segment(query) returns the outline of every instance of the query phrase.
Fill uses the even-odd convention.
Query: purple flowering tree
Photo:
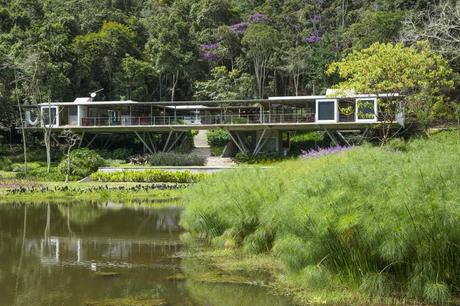
[[[241,35],[245,33],[250,24],[249,22],[242,22],[235,24],[231,26],[230,25],[230,30],[234,33]]]
[[[204,44],[200,45],[201,56],[202,58],[203,59],[211,62],[219,60],[218,59],[218,57],[215,52],[220,46],[220,44],[218,43],[211,43],[207,44]]]
[[[262,13],[255,13],[257,14],[251,15],[249,19],[251,23],[268,23],[270,20],[270,18],[266,15]]]

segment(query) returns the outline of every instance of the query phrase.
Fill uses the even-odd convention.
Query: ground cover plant
[[[176,204],[187,184],[165,183],[141,183],[125,182],[121,183],[109,182],[86,182],[82,183],[72,182],[68,183],[58,182],[43,182],[13,179],[0,180],[0,203],[86,203],[90,202],[103,203],[108,201],[120,203],[124,205],[135,203],[170,204]]]
[[[205,238],[215,246],[241,248],[246,254],[271,253],[283,264],[285,271],[298,287],[308,290],[331,290],[345,286],[360,293],[368,301],[379,301],[383,297],[403,300],[410,299],[435,304],[445,304],[460,293],[456,285],[460,280],[460,259],[457,255],[460,251],[460,210],[458,206],[460,173],[460,144],[455,132],[443,132],[426,139],[413,140],[405,144],[405,151],[364,146],[322,156],[283,162],[269,169],[244,168],[218,173],[191,188],[185,195],[185,210],[182,216],[182,224],[192,238]]]
[[[203,178],[205,174],[193,173],[190,171],[169,171],[158,169],[154,169],[150,170],[135,170],[127,171],[107,172],[103,172],[99,171],[92,174],[91,179],[95,181],[106,182],[146,182],[153,183],[157,182],[166,183],[191,183],[196,182]]]

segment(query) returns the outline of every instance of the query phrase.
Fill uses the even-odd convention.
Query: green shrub
[[[374,272],[372,273],[368,273],[364,278],[360,287],[360,289],[366,293],[370,297],[382,297],[390,295],[394,290],[393,286],[393,282],[389,276],[385,273],[378,273]]]
[[[100,167],[104,166],[106,164],[104,159],[98,154],[94,151],[86,148],[81,148],[83,149],[78,149],[71,152],[70,175],[79,178],[83,178],[87,176],[96,171]],[[67,171],[67,158],[64,158],[59,164],[58,169],[60,173],[65,175]]]
[[[228,131],[227,131],[223,129],[216,129],[212,130],[209,130],[207,134],[207,138],[208,144],[212,147],[223,147],[228,144],[229,136]]]
[[[211,152],[213,156],[222,156],[224,148],[225,147],[211,147]]]
[[[302,151],[306,151],[319,148],[320,147],[330,147],[330,141],[328,137],[324,137],[324,133],[320,132],[298,132],[294,135],[290,137],[290,155],[299,155]]]
[[[274,153],[262,153],[258,154],[255,156],[250,155],[250,154],[240,152],[235,155],[235,160],[240,163],[251,164],[270,164],[290,158]]]
[[[450,292],[449,288],[446,284],[442,282],[441,283],[435,282],[437,283],[429,283],[425,285],[424,292],[424,297],[427,302],[437,305],[447,305],[450,297]]]
[[[113,150],[95,150],[99,155],[105,159],[123,160],[125,161],[129,160],[127,159],[135,153],[132,149],[122,148],[117,148]]]
[[[331,282],[331,278],[330,274],[327,269],[321,266],[315,265],[308,265],[302,270],[301,275],[302,281],[304,286],[311,289],[321,289],[328,288]]]
[[[187,154],[175,153],[171,152],[169,153],[158,153],[150,155],[149,159],[149,163],[154,166],[203,166],[207,160],[203,157],[191,154]]]
[[[4,157],[0,159],[0,170],[5,171],[12,171],[12,165],[13,163],[10,158]]]
[[[139,170],[108,172],[103,172],[99,171],[92,174],[91,177],[92,180],[106,182],[147,182],[152,183],[156,182],[169,183],[192,183],[197,181],[204,177],[204,174],[195,174],[189,171],[169,171],[154,169],[156,170]]]
[[[29,148],[27,151],[27,160],[30,162],[46,162],[47,158],[46,157],[46,150],[43,148]],[[22,150],[21,150],[17,152],[14,151],[9,153],[7,157],[14,163],[20,163],[24,161],[24,156]],[[51,150],[50,154],[51,156],[51,162],[55,162],[61,159],[63,155],[63,153],[59,150]]]
[[[24,174],[23,169],[19,172],[17,172],[16,177],[16,178],[33,180],[54,181],[61,181],[65,180],[65,175],[58,171],[59,170],[55,167],[51,167],[50,171],[48,174],[46,165],[41,166],[32,168],[28,168],[28,170],[27,175]],[[72,180],[78,179],[75,177],[70,176],[72,177],[69,178]]]
[[[130,155],[131,156],[133,154],[133,150],[131,149],[122,148],[118,148],[114,150],[113,151],[111,155],[111,159],[120,160],[124,160],[126,161]]]
[[[254,247],[254,238],[262,240],[261,245],[271,245],[269,239],[259,233],[270,233],[273,238],[273,252],[288,269],[297,273],[309,266],[321,264],[331,274],[338,277],[351,286],[358,287],[371,296],[377,296],[404,292],[417,298],[440,304],[448,300],[448,295],[460,281],[460,238],[460,207],[457,202],[460,197],[460,143],[454,132],[438,134],[428,139],[416,139],[406,143],[406,152],[389,150],[367,146],[354,148],[347,151],[314,159],[285,161],[267,169],[254,169],[242,167],[229,171],[216,173],[211,178],[192,186],[185,195],[185,210],[182,215],[181,224],[194,237],[218,237],[230,229],[239,233],[242,249],[263,252],[263,248]]]
[[[25,163],[15,163],[11,164],[11,171],[16,172],[24,172],[25,165],[23,164]],[[38,169],[43,166],[43,165],[37,162],[29,162],[28,161],[27,166],[28,171],[32,171]]]

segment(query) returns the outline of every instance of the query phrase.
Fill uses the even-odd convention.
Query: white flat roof
[[[223,103],[257,103],[275,101],[297,101],[308,100],[329,99],[352,98],[376,98],[377,94],[355,94],[353,95],[342,96],[324,95],[298,96],[286,96],[270,97],[266,99],[237,100],[219,101],[177,101],[171,102],[163,101],[141,102],[129,100],[125,101],[96,101],[84,100],[87,98],[78,98],[73,102],[50,102],[38,104],[40,106],[45,106],[49,105],[58,106],[78,106],[76,105],[85,106],[110,105],[148,105],[153,104],[153,105],[179,109],[197,109],[206,108],[213,104],[216,106]],[[379,94],[378,97],[396,97],[400,95],[396,93],[388,93],[384,94]],[[209,105],[201,105],[203,104],[211,104]]]
[[[386,97],[395,97],[400,95],[396,93],[387,93],[385,94],[378,94],[380,95],[372,94],[356,94],[343,96],[337,95],[339,96],[329,95],[323,95],[301,96],[287,96],[271,97],[267,98],[271,101],[292,101],[307,100],[328,99],[352,98],[367,98]]]

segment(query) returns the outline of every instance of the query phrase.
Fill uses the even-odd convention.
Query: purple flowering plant
[[[242,22],[235,24],[231,26],[230,25],[230,30],[235,33],[238,34],[244,34],[247,29],[249,26],[250,25],[249,22]]]
[[[256,13],[249,18],[250,22],[269,22],[270,20],[270,18],[266,15],[262,13]]]
[[[321,148],[317,150],[313,149],[307,150],[302,150],[302,154],[299,157],[302,159],[307,159],[319,157],[336,153],[343,152],[349,150],[353,148],[353,146],[334,146],[336,147]]]
[[[202,59],[209,61],[214,61],[218,60],[218,56],[216,55],[214,51],[220,47],[220,44],[218,43],[207,43],[209,44],[204,44],[200,45],[201,55]]]
[[[310,18],[312,23],[316,24],[320,22],[321,20],[321,15],[319,14],[314,14],[314,15],[310,17],[312,18]]]
[[[313,43],[311,44],[317,43],[321,41],[321,36],[317,33],[315,33],[307,37],[305,37],[301,40],[306,43]]]

